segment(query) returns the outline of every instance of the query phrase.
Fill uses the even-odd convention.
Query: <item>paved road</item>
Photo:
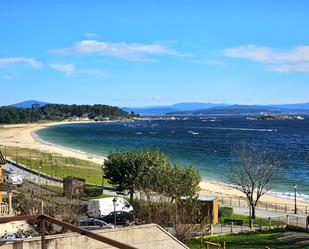
[[[10,163],[7,163],[4,168],[7,172],[15,174],[19,174],[23,176],[23,178],[29,181],[30,182],[40,185],[46,185],[62,187],[64,183],[50,179],[49,178],[51,177],[45,177],[45,175],[43,174],[35,174],[16,166]],[[109,188],[105,189],[104,190],[104,194],[113,195],[117,195],[116,191]]]
[[[282,212],[266,210],[264,209],[256,209],[256,217],[263,218],[271,218],[271,220],[278,221],[286,223],[288,223],[291,225],[295,225],[303,227],[306,227],[306,221],[307,215],[301,214],[294,214]],[[238,207],[233,207],[234,214],[235,213],[249,216],[249,210],[248,208]]]
[[[59,182],[45,178],[44,176],[40,174],[38,175],[27,171],[15,166],[15,165],[8,163],[7,162],[4,169],[8,172],[14,174],[18,174],[23,176],[23,178],[29,181],[39,185],[49,185],[62,187],[64,185],[60,182]]]

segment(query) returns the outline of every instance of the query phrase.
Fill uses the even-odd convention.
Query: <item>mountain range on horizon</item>
[[[187,115],[228,114],[256,114],[261,112],[282,113],[309,113],[309,103],[286,104],[268,105],[241,105],[237,104],[215,103],[186,102],[185,102],[175,104],[158,106],[132,107],[119,107],[127,112],[134,112],[134,113],[146,116],[174,115]],[[41,106],[48,104],[48,102],[39,101],[35,100],[29,100],[18,103],[10,105],[19,108],[31,108],[35,104]]]

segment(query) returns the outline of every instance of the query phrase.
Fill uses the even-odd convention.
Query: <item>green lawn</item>
[[[246,225],[250,224],[249,223],[249,217],[244,215],[238,214],[233,214],[230,216],[224,217],[224,216],[219,218],[219,222],[222,223],[223,223],[224,219],[228,219],[243,220],[243,224]],[[269,226],[269,221],[268,219],[256,217],[256,218],[254,221],[254,225],[261,226]],[[276,220],[272,220],[271,222],[271,226],[279,226],[284,225],[284,223],[279,222]]]
[[[263,249],[267,246],[273,249],[281,248],[286,249],[297,249],[295,248],[309,249],[309,234],[293,233],[296,237],[303,236],[302,240],[306,240],[306,237],[308,237],[307,245],[301,243],[297,243],[295,240],[289,241],[290,240],[282,241],[277,240],[287,234],[282,230],[274,230],[272,231],[256,233],[252,232],[246,233],[232,234],[216,236],[211,236],[205,237],[205,240],[213,242],[217,242],[221,243],[226,242],[226,249],[256,249],[258,248]],[[188,246],[193,249],[200,249],[200,239],[194,239],[189,242]],[[203,248],[207,248],[205,244]]]
[[[102,172],[101,165],[85,160],[69,157],[64,157],[58,154],[44,153],[38,150],[30,149],[26,148],[6,147],[6,151],[4,148],[1,148],[3,154],[6,153],[7,157],[32,169],[37,170],[54,177],[63,178],[67,176],[72,176],[79,177],[85,179],[87,183],[102,184]],[[104,179],[104,185],[110,186],[106,179]]]

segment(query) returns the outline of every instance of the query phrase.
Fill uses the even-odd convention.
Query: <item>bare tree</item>
[[[280,165],[280,160],[276,156],[271,153],[269,153],[255,149],[250,148],[244,144],[242,144],[233,148],[233,161],[227,165],[225,172],[227,181],[236,189],[244,193],[247,199],[249,204],[249,208],[251,208],[250,217],[250,223],[251,229],[253,226],[253,219],[255,219],[255,210],[258,203],[261,197],[269,191],[271,187],[275,180],[279,178],[278,166]]]

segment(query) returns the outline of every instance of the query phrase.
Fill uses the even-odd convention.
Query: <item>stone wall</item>
[[[188,248],[159,226],[155,224],[147,224],[149,225],[132,226],[130,227],[95,231],[99,234],[107,237],[133,246],[137,248],[146,249],[154,248],[167,249],[175,249]],[[90,249],[115,248],[106,244],[75,233],[67,233],[58,235],[46,236],[47,249]],[[8,242],[4,244],[0,243],[1,249],[41,249],[40,237],[34,237],[36,238],[27,239],[22,241]]]

